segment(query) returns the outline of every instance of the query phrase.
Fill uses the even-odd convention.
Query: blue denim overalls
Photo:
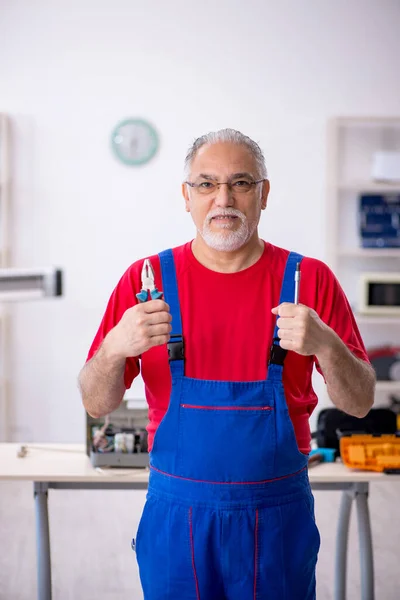
[[[171,309],[173,330],[168,348],[172,382],[172,391],[168,410],[157,430],[150,459],[149,489],[136,540],[137,559],[145,600],[315,600],[315,569],[320,540],[314,518],[313,499],[308,481],[307,456],[299,452],[285,398],[282,380],[283,362],[287,352],[280,347],[275,326],[267,379],[260,381],[242,382],[202,380],[184,377],[184,345],[174,261],[172,250],[160,253],[164,295]],[[292,302],[294,297],[294,273],[301,256],[291,253],[288,258],[279,302]]]

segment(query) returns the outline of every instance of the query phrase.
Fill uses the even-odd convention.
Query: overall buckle
[[[184,360],[184,343],[181,335],[170,335],[170,341],[167,345],[168,352],[169,362],[179,360]],[[172,338],[177,338],[175,340]]]
[[[287,350],[282,348],[279,344],[275,344],[274,342],[279,342],[279,338],[274,338],[273,343],[270,349],[270,355],[269,359],[268,364],[274,364],[278,365],[283,366],[285,358],[287,354]]]

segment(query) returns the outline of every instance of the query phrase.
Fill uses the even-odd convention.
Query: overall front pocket
[[[273,476],[276,440],[275,431],[275,416],[273,406],[200,406],[194,402],[181,404],[180,409],[179,445],[180,464],[179,475],[193,479],[213,482],[248,483],[266,480]]]

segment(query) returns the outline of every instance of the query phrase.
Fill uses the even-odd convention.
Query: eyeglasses
[[[198,193],[202,195],[207,195],[211,194],[219,189],[221,185],[227,185],[229,191],[233,194],[242,194],[250,192],[254,188],[252,187],[260,183],[266,181],[266,179],[262,179],[254,181],[244,180],[246,179],[241,179],[231,182],[217,182],[209,180],[203,181],[196,183],[185,181],[185,184],[189,185],[192,188]]]

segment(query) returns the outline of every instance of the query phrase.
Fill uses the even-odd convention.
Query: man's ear
[[[270,183],[268,179],[263,182],[262,194],[261,201],[262,199],[261,206],[262,210],[265,210],[267,205],[268,196],[270,191]]]
[[[190,200],[189,196],[188,187],[185,183],[182,183],[182,194],[184,198],[185,202],[185,208],[186,212],[190,212]]]

